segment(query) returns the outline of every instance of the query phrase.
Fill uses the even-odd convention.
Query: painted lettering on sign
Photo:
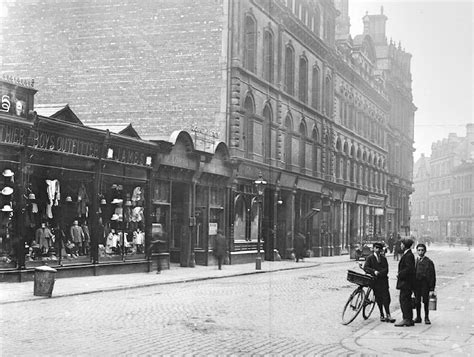
[[[123,163],[134,164],[139,165],[146,166],[146,155],[143,153],[138,152],[133,150],[120,147],[114,147],[113,150],[113,159]]]
[[[25,129],[13,126],[5,125],[0,125],[0,142],[5,143],[13,144],[24,145],[26,141],[27,134]]]
[[[49,132],[34,132],[33,147],[40,149],[60,152],[95,158],[98,158],[100,153],[100,148],[99,144],[65,136],[56,135]]]

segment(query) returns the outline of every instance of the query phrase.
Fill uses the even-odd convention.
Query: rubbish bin
[[[55,275],[58,271],[46,265],[35,268],[34,281],[34,296],[44,296],[51,297],[54,285],[55,279]]]

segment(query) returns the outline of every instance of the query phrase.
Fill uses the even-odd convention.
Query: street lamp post
[[[258,200],[258,228],[257,247],[256,270],[261,270],[261,260],[262,260],[260,252],[260,246],[262,231],[262,224],[263,204],[263,200],[264,190],[267,183],[263,178],[261,172],[258,179],[254,183],[256,187]]]

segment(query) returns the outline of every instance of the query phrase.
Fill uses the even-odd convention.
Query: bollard
[[[46,265],[35,268],[34,279],[34,296],[44,296],[51,297],[54,285],[55,279],[55,275],[57,270],[50,267]]]

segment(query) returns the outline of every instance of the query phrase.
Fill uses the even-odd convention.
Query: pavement
[[[459,356],[472,356],[474,351],[474,322],[472,309],[474,297],[472,285],[474,274],[472,268],[464,275],[455,279],[448,285],[438,290],[438,310],[430,312],[431,325],[417,324],[412,327],[398,327],[373,319],[348,338],[341,341],[342,346],[360,356],[402,355]],[[255,263],[226,265],[219,271],[216,266],[197,266],[193,268],[185,268],[171,263],[170,270],[163,270],[160,275],[155,272],[56,279],[52,297],[54,299],[63,297],[129,289],[134,289],[165,284],[174,284],[252,274],[261,274],[285,270],[311,268],[326,264],[347,263],[351,262],[347,256],[307,258],[302,262],[286,261],[262,262],[262,270],[255,270]],[[49,297],[33,296],[34,283],[30,281],[19,283],[0,283],[0,311],[9,304],[45,299]],[[397,321],[401,321],[401,310],[396,310],[391,314]],[[398,295],[392,298],[398,301]]]

